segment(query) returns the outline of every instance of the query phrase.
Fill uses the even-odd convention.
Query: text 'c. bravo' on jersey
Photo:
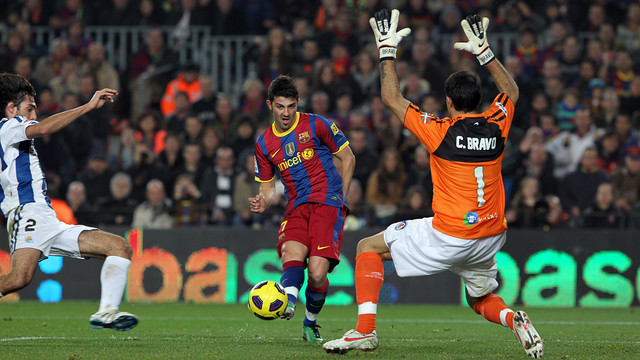
[[[499,234],[507,229],[506,221],[504,216],[505,204],[504,188],[501,173],[501,165],[508,133],[513,119],[514,105],[506,94],[501,93],[493,101],[489,109],[480,114],[467,114],[449,118],[439,118],[431,114],[422,112],[414,104],[410,104],[404,119],[405,126],[418,137],[432,155],[430,163],[433,183],[433,194],[434,228],[446,234],[463,239],[474,239]]]

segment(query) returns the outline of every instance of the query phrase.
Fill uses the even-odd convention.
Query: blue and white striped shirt
[[[32,140],[26,137],[26,128],[37,123],[37,121],[29,121],[25,117],[19,116],[11,119],[3,118],[0,122],[0,158],[1,162],[0,183],[0,208],[4,216],[17,206],[32,202],[44,203],[50,206],[50,202],[46,194],[46,181]]]

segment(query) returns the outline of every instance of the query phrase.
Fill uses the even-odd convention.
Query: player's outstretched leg
[[[527,314],[523,311],[518,311],[514,314],[513,321],[513,331],[516,337],[523,347],[526,354],[532,358],[543,358],[543,343],[541,338],[533,326]]]
[[[126,312],[120,312],[119,308],[126,284],[128,269],[130,264],[130,260],[119,256],[108,256],[105,260],[101,272],[101,297],[99,311],[90,316],[90,327],[96,329],[109,328],[120,331],[125,331],[134,328],[138,323],[138,318],[133,314]]]
[[[378,346],[378,337],[376,331],[376,316],[379,293],[383,283],[384,275],[384,269],[381,256],[375,252],[368,251],[360,253],[356,258],[355,280],[356,286],[356,299],[358,306],[358,320],[356,328],[348,331],[342,338],[330,341],[324,344],[323,347],[328,353],[336,353],[343,354],[350,350],[357,349],[365,351],[370,351],[375,350]]]
[[[287,307],[281,317],[281,319],[289,320],[295,316],[295,306],[299,292],[304,280],[304,265],[302,261],[288,261],[283,264],[283,272],[279,283],[284,287],[287,294],[288,300]]]
[[[324,285],[319,288],[315,288],[308,284],[305,294],[306,299],[305,318],[303,321],[303,339],[309,342],[318,342],[320,343],[324,341],[319,332],[320,326],[316,323],[318,315],[324,305],[329,285],[328,279],[326,279]]]

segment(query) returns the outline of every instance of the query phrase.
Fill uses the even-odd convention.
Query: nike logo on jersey
[[[271,154],[272,159],[276,154],[279,154],[277,153],[281,150],[280,149],[276,150],[273,154]]]
[[[329,246],[317,246],[317,250],[321,250],[331,247]]]
[[[345,337],[344,340],[347,341],[354,341],[366,339],[375,337],[375,335],[373,334],[369,334],[371,335],[368,335],[360,337],[353,337],[355,338]]]

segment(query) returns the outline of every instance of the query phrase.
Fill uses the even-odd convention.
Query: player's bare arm
[[[401,94],[395,66],[395,60],[384,60],[380,62],[381,92],[381,98],[383,102],[401,122],[404,122],[404,118],[407,110],[410,104],[410,102],[404,98]]]
[[[408,36],[412,30],[407,28],[397,31],[399,11],[395,9],[390,12],[384,9],[375,14],[369,21],[371,27],[373,31],[377,46],[379,50],[381,83],[381,96],[382,100],[385,104],[401,122],[403,122],[406,111],[410,103],[401,94],[398,80],[395,68],[395,61],[398,44],[402,38]]]
[[[90,101],[83,105],[51,116],[41,122],[33,125],[26,128],[26,136],[30,139],[51,134],[56,132],[67,126],[81,116],[95,109],[101,108],[107,102],[114,102],[115,98],[118,94],[118,91],[106,88],[95,92]],[[21,106],[35,106],[35,103],[27,104],[26,103]]]
[[[501,62],[497,58],[486,65],[486,67],[492,75],[498,88],[501,92],[506,93],[515,105],[519,97],[519,89],[515,81],[511,75],[504,67]]]
[[[349,146],[345,146],[342,150],[335,154],[335,157],[339,159],[341,167],[340,167],[339,171],[343,185],[343,192],[345,196],[347,195],[355,166],[355,157],[352,151]]]
[[[515,105],[519,97],[519,90],[517,85],[512,77],[506,70],[499,60],[495,57],[489,46],[486,31],[489,25],[489,19],[485,17],[481,19],[478,15],[471,15],[461,21],[461,26],[468,40],[467,42],[458,42],[453,45],[455,49],[469,52],[475,55],[480,64],[488,69],[493,76],[499,90],[507,94]]]
[[[261,183],[260,186],[259,194],[253,197],[249,198],[250,206],[250,210],[255,213],[263,213],[266,209],[270,207],[273,202],[275,198],[275,178],[270,181]]]

